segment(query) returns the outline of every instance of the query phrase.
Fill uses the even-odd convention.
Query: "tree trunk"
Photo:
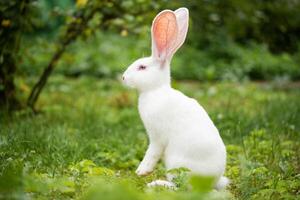
[[[27,12],[29,5],[30,7],[31,0],[23,0],[17,1],[5,0],[1,0],[0,3],[0,67],[0,108],[10,111],[15,109],[20,108],[20,103],[17,98],[16,93],[16,88],[14,82],[14,78],[17,68],[16,64],[16,60],[18,53],[20,41],[20,37],[22,32],[25,28],[26,21],[28,17]]]
[[[43,89],[57,62],[60,58],[69,44],[70,44],[77,39],[77,37],[81,35],[84,29],[86,28],[89,21],[93,17],[97,10],[98,9],[94,9],[86,16],[82,16],[76,17],[81,19],[79,24],[77,21],[75,21],[69,25],[65,34],[60,41],[60,43],[57,50],[52,57],[48,64],[44,69],[43,74],[42,74],[37,82],[33,87],[29,96],[27,100],[27,104],[29,108],[30,108],[34,111],[36,111],[35,107],[35,103],[36,103],[42,90]],[[78,14],[74,13],[74,18]]]
[[[62,47],[58,49],[51,59],[49,63],[45,69],[44,69],[43,73],[36,84],[33,87],[29,97],[28,96],[27,104],[34,112],[35,110],[35,109],[34,105],[38,98],[40,93],[45,85],[48,79],[48,78],[52,72],[57,61],[58,61],[65,49],[65,46],[62,46]]]
[[[14,110],[20,107],[20,103],[16,97],[16,88],[14,82],[14,76],[16,69],[15,61],[14,60],[10,54],[3,54],[5,61],[6,62],[2,63],[1,62],[0,73],[0,106],[2,109],[13,110]]]

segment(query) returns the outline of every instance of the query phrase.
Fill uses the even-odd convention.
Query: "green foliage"
[[[285,53],[277,55],[270,53],[266,46],[253,43],[246,46],[242,46],[232,42],[216,41],[211,47],[205,50],[198,50],[187,44],[182,47],[174,57],[172,65],[172,76],[176,79],[190,79],[207,81],[222,80],[229,80],[236,81],[248,79],[259,80],[274,80],[278,79],[299,80],[300,76],[300,66],[296,56]],[[115,77],[124,71],[131,62],[140,57],[150,55],[150,33],[146,36],[138,36],[130,35],[125,37],[117,34],[96,32],[94,37],[84,40],[79,40],[72,45],[67,52],[64,53],[58,64],[56,72],[71,76],[89,75],[100,77]],[[43,66],[45,66],[50,56],[55,49],[53,44],[41,39],[36,39],[36,45],[29,48],[26,42],[22,51],[24,58],[21,63],[19,73],[29,75],[36,74],[40,74]]]
[[[247,79],[256,80],[300,80],[300,69],[298,55],[299,37],[299,12],[295,12],[300,5],[297,0],[285,2],[281,1],[264,2],[258,1],[202,1],[188,2],[179,0],[171,2],[163,1],[134,0],[120,1],[82,1],[81,5],[66,1],[65,3],[42,0],[37,4],[42,16],[47,15],[39,18],[44,28],[45,34],[52,32],[63,34],[67,33],[62,41],[67,40],[75,32],[82,28],[81,39],[71,46],[63,56],[57,71],[72,76],[78,76],[82,74],[94,75],[100,77],[114,77],[124,70],[133,60],[144,55],[150,55],[150,29],[151,21],[159,10],[167,8],[175,9],[182,6],[188,7],[190,11],[190,28],[187,41],[182,50],[175,56],[173,66],[173,74],[176,79],[217,80],[231,80],[235,81]],[[23,44],[21,66],[20,72],[27,75],[40,74],[43,67],[47,64],[57,48],[56,43],[36,33],[36,38],[29,37]],[[85,17],[95,12],[85,27],[81,25],[87,21]],[[64,18],[66,24],[58,26]],[[37,26],[35,32],[41,31]],[[55,21],[55,27],[51,25]]]
[[[271,54],[266,47],[266,46],[253,43],[246,46],[242,46],[232,42],[216,42],[212,46],[205,51],[198,51],[193,48],[189,47],[182,49],[177,57],[175,55],[174,64],[174,74],[175,78],[184,79],[213,80],[229,80],[238,81],[247,79],[256,80],[272,80],[284,77],[289,80],[298,80],[300,76],[300,66],[296,59],[289,54],[285,53],[277,55]]]
[[[208,1],[204,0],[192,1],[185,1],[181,0],[171,1],[162,0],[156,1],[143,0],[109,1],[100,1],[90,0],[79,6],[81,1],[79,0],[76,7],[70,0],[64,1],[56,1],[42,0],[37,3],[42,16],[36,19],[37,29],[47,34],[57,30],[59,24],[61,25],[64,17],[68,17],[68,13],[77,9],[89,11],[101,4],[104,8],[99,15],[114,15],[120,11],[123,15],[118,14],[116,18],[107,23],[105,27],[109,29],[117,25],[119,32],[123,30],[123,34],[132,33],[145,34],[145,28],[151,21],[155,14],[160,10],[168,8],[171,9],[176,9],[183,6],[189,8],[191,19],[191,27],[189,43],[197,48],[204,49],[209,48],[217,39],[225,42],[231,39],[241,44],[251,41],[264,44],[273,52],[294,52],[298,49],[300,25],[300,18],[299,13],[300,5],[299,1],[288,0],[288,1],[277,0],[273,1],[244,1],[222,0]]]
[[[192,21],[192,26],[193,32],[191,32],[193,44],[203,48],[207,48],[216,40],[221,37],[224,42],[230,38],[237,42],[242,43],[254,40],[255,42],[266,44],[272,52],[294,52],[298,50],[297,43],[299,42],[300,24],[300,15],[298,11],[300,8],[300,2],[291,0],[285,1],[280,0],[266,1],[255,0],[251,1],[224,0],[206,1],[207,0],[192,1],[188,2],[179,0],[175,6],[183,6],[190,8]]]
[[[212,190],[215,182],[215,179],[212,177],[193,176],[192,176],[189,181],[193,189],[199,192],[208,192]]]
[[[166,4],[165,0],[155,2],[148,0],[116,0],[108,1],[86,0],[77,0],[76,3],[70,0],[64,1],[56,1],[42,0],[36,3],[36,7],[41,11],[34,17],[34,28],[33,33],[36,33],[35,36],[43,36],[49,39],[49,36],[57,35],[61,35],[61,41],[58,43],[63,43],[75,34],[80,32],[79,36],[83,39],[91,37],[95,31],[103,30],[104,31],[110,30],[111,31],[120,33],[125,36],[129,33],[134,34],[141,34],[145,33],[145,26],[146,22],[150,22],[160,7],[162,7]]]
[[[299,165],[298,152],[300,145],[298,138],[300,129],[300,120],[299,89],[289,84],[279,87],[276,83],[267,85],[263,84],[245,83],[239,84],[231,83],[201,84],[185,82],[175,82],[176,88],[197,99],[209,113],[218,128],[226,144],[228,154],[226,176],[230,178],[232,182],[228,192],[208,192],[212,181],[203,177],[189,177],[187,169],[177,169],[170,171],[178,176],[174,180],[178,186],[178,190],[174,191],[163,188],[147,188],[145,184],[157,179],[164,179],[165,172],[161,163],[157,168],[154,173],[146,177],[137,177],[134,172],[144,154],[147,144],[146,134],[136,109],[137,97],[135,92],[126,90],[116,81],[109,79],[99,80],[94,78],[83,76],[78,79],[66,79],[62,76],[56,75],[51,78],[48,86],[38,103],[38,107],[42,106],[44,113],[34,116],[27,110],[19,111],[10,117],[1,112],[0,121],[0,161],[0,192],[2,197],[12,198],[51,199],[97,199],[105,197],[109,199],[118,199],[122,197],[132,199],[236,199],[295,199],[299,194]],[[30,80],[17,80],[27,85]]]
[[[187,190],[188,186],[189,188],[189,183],[190,179],[189,172],[190,170],[186,168],[175,168],[177,169],[172,169],[167,171],[167,173],[171,175],[173,177],[172,182],[176,184],[176,186],[178,186],[180,190]]]
[[[16,63],[19,55],[18,53],[22,32],[30,27],[30,12],[32,9],[32,0],[27,1],[23,0],[4,0],[0,2],[0,108],[2,109],[13,110],[20,107],[19,102],[16,96],[16,90],[14,82],[14,76],[17,68]]]

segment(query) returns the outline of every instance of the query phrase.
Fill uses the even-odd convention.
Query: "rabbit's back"
[[[195,99],[187,97],[181,92],[176,90],[169,87],[162,88],[146,93],[140,95],[138,108],[142,119],[147,130],[149,129],[153,132],[159,132],[160,136],[162,134],[168,135],[173,137],[177,136],[193,134],[196,132],[198,136],[204,135],[217,136],[219,135],[218,131],[211,120],[206,112],[203,108]],[[193,137],[197,137],[196,135]]]

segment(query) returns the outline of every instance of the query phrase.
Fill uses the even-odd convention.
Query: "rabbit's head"
[[[151,32],[152,40],[152,55],[149,57],[141,58],[132,63],[127,69],[124,73],[122,78],[125,84],[131,87],[136,88],[140,91],[150,90],[161,86],[165,84],[170,84],[170,64],[172,57],[177,50],[183,43],[186,37],[187,32],[188,28],[188,9],[184,8],[180,8],[175,11],[167,10],[162,11],[158,14],[153,21],[152,26]]]

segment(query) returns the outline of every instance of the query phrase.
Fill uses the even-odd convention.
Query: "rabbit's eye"
[[[146,68],[146,66],[142,65],[141,64],[138,68],[138,70],[145,70]]]

